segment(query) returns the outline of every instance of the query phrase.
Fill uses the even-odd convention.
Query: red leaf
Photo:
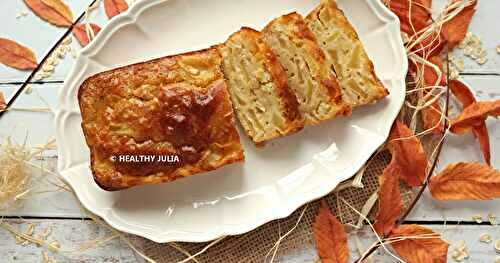
[[[426,177],[427,157],[420,141],[406,125],[396,120],[392,128],[388,143],[388,147],[392,155],[392,164],[398,166],[397,170],[401,179],[408,185],[413,187],[420,186],[424,183]]]
[[[73,15],[71,11],[67,5],[61,0],[23,0],[26,4],[36,15],[54,25],[59,26],[67,27],[71,26],[73,19]]]
[[[472,18],[475,13],[475,8],[477,4],[477,1],[474,1],[472,5],[466,7],[462,10],[457,15],[447,22],[443,24],[442,31],[441,31],[444,38],[448,43],[450,49],[452,49],[460,43],[465,37]],[[453,9],[447,13],[452,12],[457,9]],[[456,0],[452,2],[452,4],[458,1]]]
[[[476,100],[473,94],[466,85],[461,82],[457,80],[450,80],[449,87],[452,92],[457,99],[461,102],[463,107],[465,108],[476,102]],[[491,163],[490,141],[486,124],[484,121],[476,126],[475,125],[472,129],[475,136],[477,138],[486,163],[490,165]]]
[[[104,0],[104,2],[105,12],[109,19],[121,13],[126,11],[128,8],[128,4],[123,0]]]
[[[427,26],[431,16],[430,9],[432,4],[432,0],[415,0],[411,1],[405,0],[385,0],[386,5],[399,17],[401,25],[401,31],[408,33],[410,36],[415,34]]]
[[[38,64],[36,60],[35,54],[28,48],[18,43],[8,39],[0,38],[0,63],[17,69],[24,70],[31,70],[36,68]]]
[[[452,121],[450,129],[453,133],[459,134],[463,134],[471,129],[475,126],[482,125],[488,116],[494,117],[498,117],[500,114],[500,99],[495,101],[490,101],[476,102],[465,108],[458,118]]]
[[[438,80],[438,76],[439,78],[438,72],[434,68],[429,65],[419,63],[415,62],[410,65],[410,70],[413,75],[416,79],[422,77],[423,77],[423,83],[425,87],[442,86],[446,85],[446,72],[444,71],[443,62],[440,56],[433,56],[428,61],[434,65],[440,70],[441,76]]]
[[[394,164],[394,159],[385,169],[383,173],[379,178],[379,211],[375,220],[374,228],[378,235],[382,237],[387,235],[391,232],[400,216],[402,209],[402,203],[400,193],[399,178],[398,176],[401,172],[399,166]]]
[[[429,190],[434,198],[438,200],[488,200],[496,198],[500,198],[500,172],[487,165],[476,163],[456,163],[448,166],[441,172],[430,180],[429,185]]]
[[[321,205],[313,227],[318,253],[323,263],[347,263],[349,256],[347,241],[347,235],[343,226],[331,212],[326,202],[322,199]]]
[[[448,249],[449,245],[441,239],[439,235],[434,232],[430,229],[417,225],[402,225],[395,229],[394,229],[390,237],[395,239],[400,237],[400,240],[391,244],[394,249],[406,262],[413,263],[445,263],[447,260]]]
[[[100,32],[101,28],[97,25],[93,23],[90,23],[86,24],[76,24],[72,31],[73,34],[80,44],[83,47],[90,43],[91,39],[89,39],[89,35],[93,38]],[[87,30],[87,26],[88,24],[89,28]],[[89,34],[92,32],[93,36]]]

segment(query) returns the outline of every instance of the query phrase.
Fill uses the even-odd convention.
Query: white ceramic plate
[[[405,95],[404,79],[407,69],[407,62],[399,31],[399,20],[377,0],[338,0],[339,4],[356,28],[370,56],[374,62],[377,74],[391,93],[389,98],[375,105],[357,109],[351,118],[332,121],[316,127],[309,127],[295,135],[275,141],[259,150],[243,135],[242,140],[246,153],[246,163],[227,166],[216,171],[195,176],[167,184],[140,187],[118,192],[105,192],[94,183],[89,166],[89,152],[80,126],[81,118],[77,100],[77,91],[84,79],[96,73],[123,65],[152,58],[205,48],[223,41],[242,26],[249,26],[260,29],[273,18],[295,10],[305,16],[320,0],[151,0],[139,2],[125,14],[115,18],[100,33],[96,40],[81,52],[60,94],[60,104],[56,116],[56,128],[59,156],[58,170],[73,188],[83,205],[119,230],[139,235],[157,242],[182,241],[196,242],[207,241],[223,236],[245,233],[269,221],[287,216],[303,204],[328,194],[342,181],[352,176],[387,138],[392,124],[402,106]]]

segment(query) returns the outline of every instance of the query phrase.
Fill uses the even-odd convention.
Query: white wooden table
[[[445,238],[452,244],[462,239],[466,241],[471,255],[469,262],[494,262],[496,254],[492,245],[478,242],[479,236],[483,233],[490,233],[494,239],[500,239],[500,227],[490,225],[486,219],[489,212],[500,217],[500,205],[498,201],[473,202],[442,202],[434,201],[426,194],[408,219],[408,223],[416,223],[430,227],[444,234]],[[4,219],[14,226],[26,229],[29,223],[35,224],[35,232],[41,231],[47,227],[53,227],[52,238],[56,239],[66,249],[78,247],[83,242],[108,235],[109,231],[96,225],[84,215],[72,194],[63,191],[51,192],[31,197],[21,208],[3,213]],[[472,87],[479,99],[500,99],[500,56],[495,49],[500,43],[500,28],[498,24],[498,11],[500,11],[500,0],[480,0],[477,13],[469,30],[480,36],[489,54],[489,61],[482,67],[465,57],[466,67],[461,77]],[[0,37],[10,38],[30,46],[40,60],[62,33],[63,29],[54,27],[42,21],[30,12],[21,0],[11,0],[0,3]],[[0,137],[5,138],[9,135],[20,143],[28,132],[28,142],[32,145],[43,144],[54,137],[53,118],[52,113],[41,113],[14,111],[7,113],[0,121]],[[57,94],[73,63],[73,58],[69,55],[60,64],[53,75],[41,83],[32,85],[34,91],[29,94],[22,94],[14,104],[14,108],[54,108],[57,104]],[[83,262],[134,262],[141,261],[130,248],[116,238],[104,246],[67,257],[60,255],[48,253],[60,262],[76,261]],[[42,249],[34,245],[22,246],[17,244],[13,236],[0,228],[0,262],[40,262],[42,258]],[[471,134],[463,137],[449,136],[438,166],[443,167],[448,163],[464,160],[482,160],[479,149]],[[0,90],[6,94],[8,100],[29,73],[15,70],[0,65]],[[500,167],[500,121],[488,121],[488,127],[490,131],[493,167]],[[314,250],[305,250],[300,253],[286,256],[282,261],[291,262],[312,262],[317,258]],[[83,11],[89,1],[83,0],[67,1],[76,15]],[[98,11],[93,13],[91,20],[102,26],[106,25],[107,19],[101,6]],[[48,151],[43,158],[45,163],[54,165],[57,159],[54,151]],[[391,262],[382,252],[373,256],[376,262]],[[471,218],[475,215],[481,215],[486,222],[478,224]],[[24,11],[29,12],[27,16],[16,20],[16,15]],[[73,40],[72,48],[78,49],[79,45]],[[371,239],[367,237],[362,243],[369,244]],[[50,186],[42,186],[39,190],[43,190]]]

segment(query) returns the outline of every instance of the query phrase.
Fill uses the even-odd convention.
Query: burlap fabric
[[[269,262],[274,251],[273,247],[280,238],[298,223],[297,227],[285,238],[281,240],[275,260],[286,254],[291,254],[315,246],[312,227],[318,208],[318,200],[298,209],[290,216],[284,219],[272,221],[248,233],[242,235],[226,237],[195,258],[197,261],[214,263],[221,262]],[[362,181],[363,187],[359,188],[350,187],[344,190],[336,191],[325,197],[333,211],[344,223],[356,224],[361,216],[340,199],[343,199],[359,212],[372,194],[378,190],[378,177],[392,158],[387,150],[383,150],[371,157],[367,165]],[[186,259],[186,255],[180,252],[178,247],[191,254],[196,254],[211,243],[185,243],[179,242],[172,244],[159,244],[137,237],[132,237],[133,242],[144,254],[158,262],[178,262]],[[422,141],[429,158],[429,167],[438,154],[431,156],[438,143],[439,139],[434,136],[423,136]],[[417,126],[417,131],[421,131],[419,118],[411,124],[413,113],[406,105],[402,110],[399,119],[403,121],[409,126]],[[415,196],[415,189],[412,190],[401,184],[403,200],[406,210]],[[368,217],[372,217],[376,212],[378,206],[375,205]],[[414,98],[407,98],[411,102]]]

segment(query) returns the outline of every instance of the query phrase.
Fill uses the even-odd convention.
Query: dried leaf
[[[487,200],[500,197],[500,172],[487,165],[476,163],[465,163],[461,162],[449,165],[441,172],[430,180],[429,185],[429,190],[434,198],[440,200]]]
[[[58,26],[67,27],[71,26],[73,19],[73,14],[69,7],[61,0],[23,0],[26,4],[36,15],[52,24]]]
[[[34,69],[38,66],[36,59],[35,54],[28,48],[18,43],[8,39],[0,38],[0,63],[1,63],[7,66],[22,70],[29,70]]]
[[[400,241],[392,243],[392,246],[397,253],[407,262],[412,263],[445,263],[447,260],[447,256],[449,244],[442,240],[438,234],[427,228],[417,225],[402,225],[395,229],[394,229],[390,237],[393,238],[401,238]]]
[[[374,228],[379,236],[387,236],[391,232],[400,216],[402,209],[402,204],[400,192],[399,178],[398,174],[401,172],[399,166],[394,164],[394,158],[391,163],[386,167],[383,173],[379,178],[379,211],[375,220]]]
[[[0,112],[5,110],[7,106],[7,105],[4,94],[1,90],[0,93]]]
[[[458,117],[458,118],[452,121],[450,129],[453,133],[462,134],[468,131],[474,127],[482,124],[488,116],[494,117],[498,117],[500,114],[500,100],[493,101],[476,102],[466,107]]]
[[[491,158],[490,143],[489,136],[486,124],[484,121],[478,125],[473,127],[472,130],[476,138],[477,138],[486,163],[489,165],[491,164]],[[465,108],[476,102],[476,100],[473,94],[470,90],[465,84],[460,81],[456,80],[450,80],[449,87],[452,92],[457,99],[461,102],[463,107]]]
[[[349,256],[349,252],[347,242],[347,235],[343,226],[331,212],[325,200],[322,200],[320,208],[313,227],[318,253],[323,263],[347,263]]]
[[[445,46],[446,42],[440,34],[436,32],[432,32],[431,34],[422,39],[423,40],[412,48],[412,51],[417,53],[420,56],[424,58],[432,57],[437,56],[441,54]],[[417,35],[419,39],[423,33]]]
[[[444,126],[442,122],[442,110],[438,100],[435,100],[430,106],[426,107],[421,111],[423,124],[424,129],[429,131],[433,134],[440,135],[442,134],[444,130]]]
[[[413,187],[420,186],[424,183],[426,177],[427,157],[420,140],[407,126],[399,121],[396,121],[393,126],[389,138],[388,147],[392,155],[392,164],[398,166],[399,177],[408,185]]]
[[[121,13],[126,11],[128,8],[128,3],[123,0],[104,0],[105,13],[110,19],[115,16]]]
[[[443,24],[442,29],[442,34],[444,38],[447,42],[451,50],[460,43],[465,37],[472,18],[475,13],[475,8],[477,4],[477,1],[474,1],[472,5],[466,7],[450,20]],[[453,12],[454,9],[449,12]],[[456,0],[451,3],[458,1]]]
[[[431,16],[430,9],[432,4],[432,0],[414,0],[410,1],[406,0],[385,0],[385,4],[399,17],[400,23],[401,31],[408,33],[410,35],[414,35],[427,26]]]
[[[72,32],[75,37],[83,48],[85,46],[100,32],[101,29],[97,24],[91,23],[87,23],[89,24],[78,24],[73,28]]]

